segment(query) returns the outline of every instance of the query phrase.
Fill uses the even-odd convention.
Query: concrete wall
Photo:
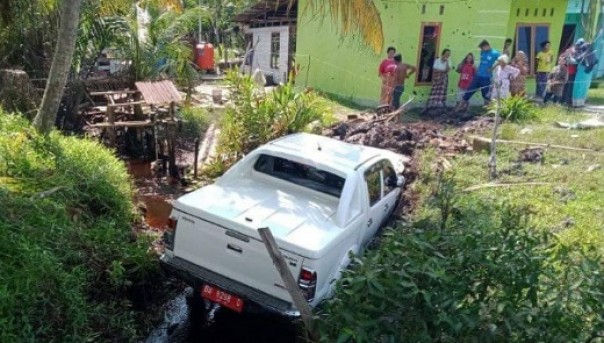
[[[422,23],[442,23],[442,32],[438,51],[447,48],[452,49],[452,60],[456,65],[469,51],[479,54],[478,43],[483,39],[488,39],[495,48],[500,50],[506,37],[513,37],[516,25],[521,20],[538,22],[536,18],[517,18],[512,10],[522,6],[555,8],[554,17],[543,18],[552,24],[550,40],[559,42],[568,0],[552,0],[536,2],[542,6],[535,5],[535,0],[474,0],[447,2],[432,0],[413,2],[404,2],[375,0],[381,16],[385,38],[384,51],[377,55],[361,42],[358,37],[341,38],[338,33],[339,25],[331,22],[330,17],[322,18],[313,18],[310,11],[300,11],[298,22],[296,62],[300,64],[302,68],[296,79],[298,85],[311,87],[368,105],[377,105],[381,82],[377,75],[377,68],[388,46],[395,46],[402,54],[406,63],[415,65],[419,64],[420,34]],[[430,86],[416,84],[415,79],[408,79],[405,94],[407,95],[416,90],[419,100],[424,100],[430,92]],[[458,75],[453,71],[450,76],[448,93],[455,93],[457,89]],[[300,8],[305,8],[308,0],[301,0],[299,4]],[[448,98],[449,103],[455,103],[455,94]],[[440,5],[444,6],[444,13],[440,13]]]
[[[273,76],[275,82],[287,82],[288,73],[289,47],[289,26],[275,26],[273,27],[251,28],[246,30],[253,35],[253,45],[255,48],[252,71],[259,67],[263,71],[265,75],[269,75]],[[274,32],[280,33],[280,56],[278,68],[271,68],[271,37]]]

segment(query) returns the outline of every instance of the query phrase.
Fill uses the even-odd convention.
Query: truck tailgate
[[[247,236],[234,229],[228,229],[204,220],[181,213],[179,217],[174,246],[174,254],[178,257],[277,298],[287,301],[292,301],[265,247],[264,243],[256,238]],[[293,276],[297,280],[302,266],[303,258],[291,252],[280,250],[286,260]]]

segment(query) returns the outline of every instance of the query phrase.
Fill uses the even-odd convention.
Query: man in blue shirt
[[[465,94],[462,102],[460,102],[459,110],[463,110],[467,109],[469,101],[478,90],[480,89],[486,106],[490,101],[490,93],[492,73],[492,68],[494,64],[500,56],[500,53],[492,48],[487,40],[483,40],[480,44],[481,54],[480,62],[477,73],[474,77],[472,82]]]

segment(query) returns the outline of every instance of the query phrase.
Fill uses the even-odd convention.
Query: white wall
[[[289,26],[273,26],[275,27],[252,28],[248,29],[248,32],[253,34],[253,41],[252,46],[255,50],[252,69],[252,72],[258,68],[262,70],[265,75],[272,75],[276,83],[283,83],[287,82],[288,73],[289,49]],[[280,32],[280,56],[278,68],[276,69],[271,68],[270,63],[271,41],[271,36],[273,32]]]

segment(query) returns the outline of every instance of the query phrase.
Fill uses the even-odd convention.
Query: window
[[[320,192],[331,195],[338,198],[340,197],[345,183],[345,179],[332,173],[318,169],[314,167],[310,166],[283,158],[261,154],[254,166],[255,171],[266,174],[279,179],[283,180]]]
[[[365,173],[365,181],[366,181],[369,198],[370,206],[374,206],[378,202],[381,200],[382,193],[381,186],[381,164],[377,163],[368,169]]]
[[[522,51],[526,53],[528,58],[529,70],[530,75],[535,75],[536,60],[536,56],[540,50],[540,44],[549,39],[549,24],[518,24],[516,34],[516,43],[515,52]]]
[[[382,177],[384,188],[384,196],[385,196],[397,188],[397,184],[398,178],[395,170],[391,162],[387,160],[381,161]]]
[[[439,46],[441,30],[441,23],[423,23],[420,32],[420,45],[421,49],[419,52],[419,60],[418,67],[419,67],[416,79],[416,84],[430,84],[432,81],[432,72],[433,66]]]
[[[280,34],[279,32],[275,32],[271,34],[271,47],[270,64],[271,68],[276,69],[280,68],[279,67],[280,57]]]

